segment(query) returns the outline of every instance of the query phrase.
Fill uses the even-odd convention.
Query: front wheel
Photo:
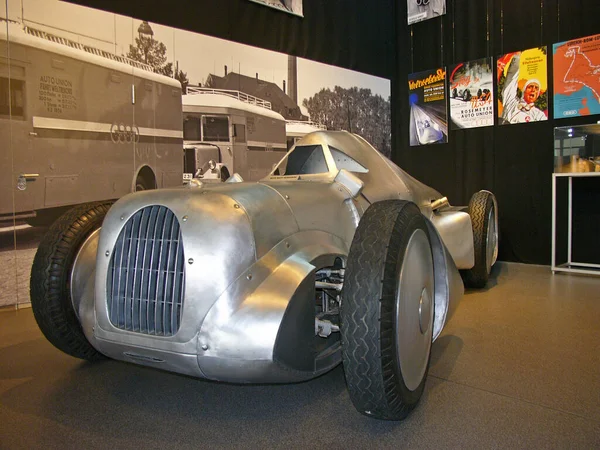
[[[104,357],[87,341],[72,302],[70,285],[73,265],[81,247],[89,236],[100,227],[105,216],[111,206],[111,202],[99,202],[80,205],[66,212],[50,227],[42,239],[34,258],[31,274],[30,287],[31,304],[35,319],[44,336],[57,348],[72,356],[91,361]]]
[[[416,406],[423,392],[429,366],[434,312],[434,273],[431,241],[426,221],[416,205],[408,201],[391,200],[376,203],[367,209],[359,224],[349,252],[344,282],[340,315],[343,364],[351,400],[358,411],[368,416],[390,420],[402,420]]]

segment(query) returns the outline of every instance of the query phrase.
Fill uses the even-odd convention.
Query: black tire
[[[72,305],[70,289],[70,278],[73,264],[79,249],[89,235],[100,226],[112,202],[99,202],[80,205],[66,212],[50,227],[42,239],[33,261],[30,284],[30,296],[34,316],[43,334],[55,347],[72,356],[91,361],[102,359],[103,355],[96,351],[87,340]]]
[[[461,271],[466,286],[474,288],[484,288],[488,281],[492,266],[497,255],[498,243],[498,239],[496,223],[496,214],[493,194],[487,191],[479,191],[472,196],[468,207],[468,212],[471,218],[474,242],[474,264],[473,268]]]
[[[139,173],[136,178],[135,188],[135,192],[143,191],[147,190],[156,189],[157,187],[156,180],[151,172],[146,171],[146,173]]]
[[[413,202],[390,200],[376,203],[369,207],[360,221],[350,249],[345,273],[340,314],[343,364],[350,398],[358,411],[368,416],[389,420],[402,420],[416,406],[423,392],[428,371],[433,327],[433,292],[434,288],[433,263],[430,236],[425,219]],[[428,250],[420,253],[427,262],[427,280],[422,291],[420,285],[415,289],[406,282],[400,290],[399,283],[406,281],[405,275],[419,273],[420,265],[411,250],[410,258],[406,257],[413,235],[418,237]],[[412,352],[403,352],[411,339],[401,339],[414,328],[403,325],[414,316],[399,312],[416,311],[417,331],[423,336],[415,336],[421,341],[413,347],[418,348],[419,366],[415,377],[415,367],[401,363]],[[409,292],[421,292],[421,298],[412,299]],[[426,288],[428,297],[422,302],[423,316],[420,306]],[[415,287],[418,283],[418,276],[413,278]],[[426,322],[424,327],[421,320]]]

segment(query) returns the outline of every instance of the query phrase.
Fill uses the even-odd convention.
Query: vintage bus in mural
[[[281,159],[287,150],[286,141],[286,121],[281,115],[271,109],[271,103],[240,91],[195,87],[188,87],[182,100],[183,116],[184,152],[184,175],[187,179],[194,178],[206,181],[224,181],[234,173],[238,173],[245,181],[256,181],[266,176]]]
[[[183,133],[182,129],[181,84],[176,80],[154,73],[150,66],[43,31],[15,23],[0,22],[0,222],[13,219],[25,220],[32,224],[51,218],[61,207],[98,200],[115,199],[135,190],[181,185]]]
[[[307,134],[316,131],[325,130],[328,128],[321,124],[310,121],[300,121],[288,120],[286,123],[286,130],[287,146],[288,150],[292,148],[298,140]]]

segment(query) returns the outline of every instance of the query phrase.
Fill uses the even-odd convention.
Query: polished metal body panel
[[[457,267],[472,267],[473,253],[471,223],[468,215],[440,201],[442,195],[412,178],[380,154],[360,137],[344,132],[316,132],[306,136],[295,145],[322,145],[328,169],[326,173],[278,176],[273,174],[258,182],[218,183],[135,193],[120,200],[109,210],[100,232],[90,238],[78,256],[74,274],[73,299],[87,339],[101,352],[113,358],[214,380],[238,382],[285,382],[309,379],[329,370],[340,362],[339,333],[326,338],[314,336],[315,271],[333,265],[337,257],[344,262],[361,217],[372,202],[388,199],[406,199],[416,203],[427,220],[432,243],[435,286],[433,300],[435,307],[432,335],[437,338],[464,291]],[[109,319],[107,303],[107,275],[117,239],[129,220],[141,209],[155,205],[167,207],[179,221],[185,264],[185,293],[180,328],[171,336],[157,336],[116,328]],[[344,171],[338,152],[329,152],[329,147],[340,151],[367,170],[359,173]],[[288,362],[303,353],[303,362],[293,367]]]

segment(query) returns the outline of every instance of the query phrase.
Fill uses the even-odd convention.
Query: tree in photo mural
[[[391,152],[391,113],[390,102],[379,95],[373,95],[370,89],[354,87],[346,89],[336,85],[333,90],[326,87],[311,97],[303,100],[303,106],[308,110],[311,120],[326,126],[328,130],[344,130],[358,134],[364,138],[382,153],[389,157]]]
[[[166,53],[167,49],[164,43],[154,39],[154,33],[151,27],[147,21],[143,21],[138,28],[138,37],[135,38],[135,45],[130,45],[129,51],[126,56],[131,59],[140,62],[150,65],[156,73],[175,78],[181,83],[184,91],[189,83],[186,73],[176,67],[174,74],[173,62],[167,62],[167,58]]]

